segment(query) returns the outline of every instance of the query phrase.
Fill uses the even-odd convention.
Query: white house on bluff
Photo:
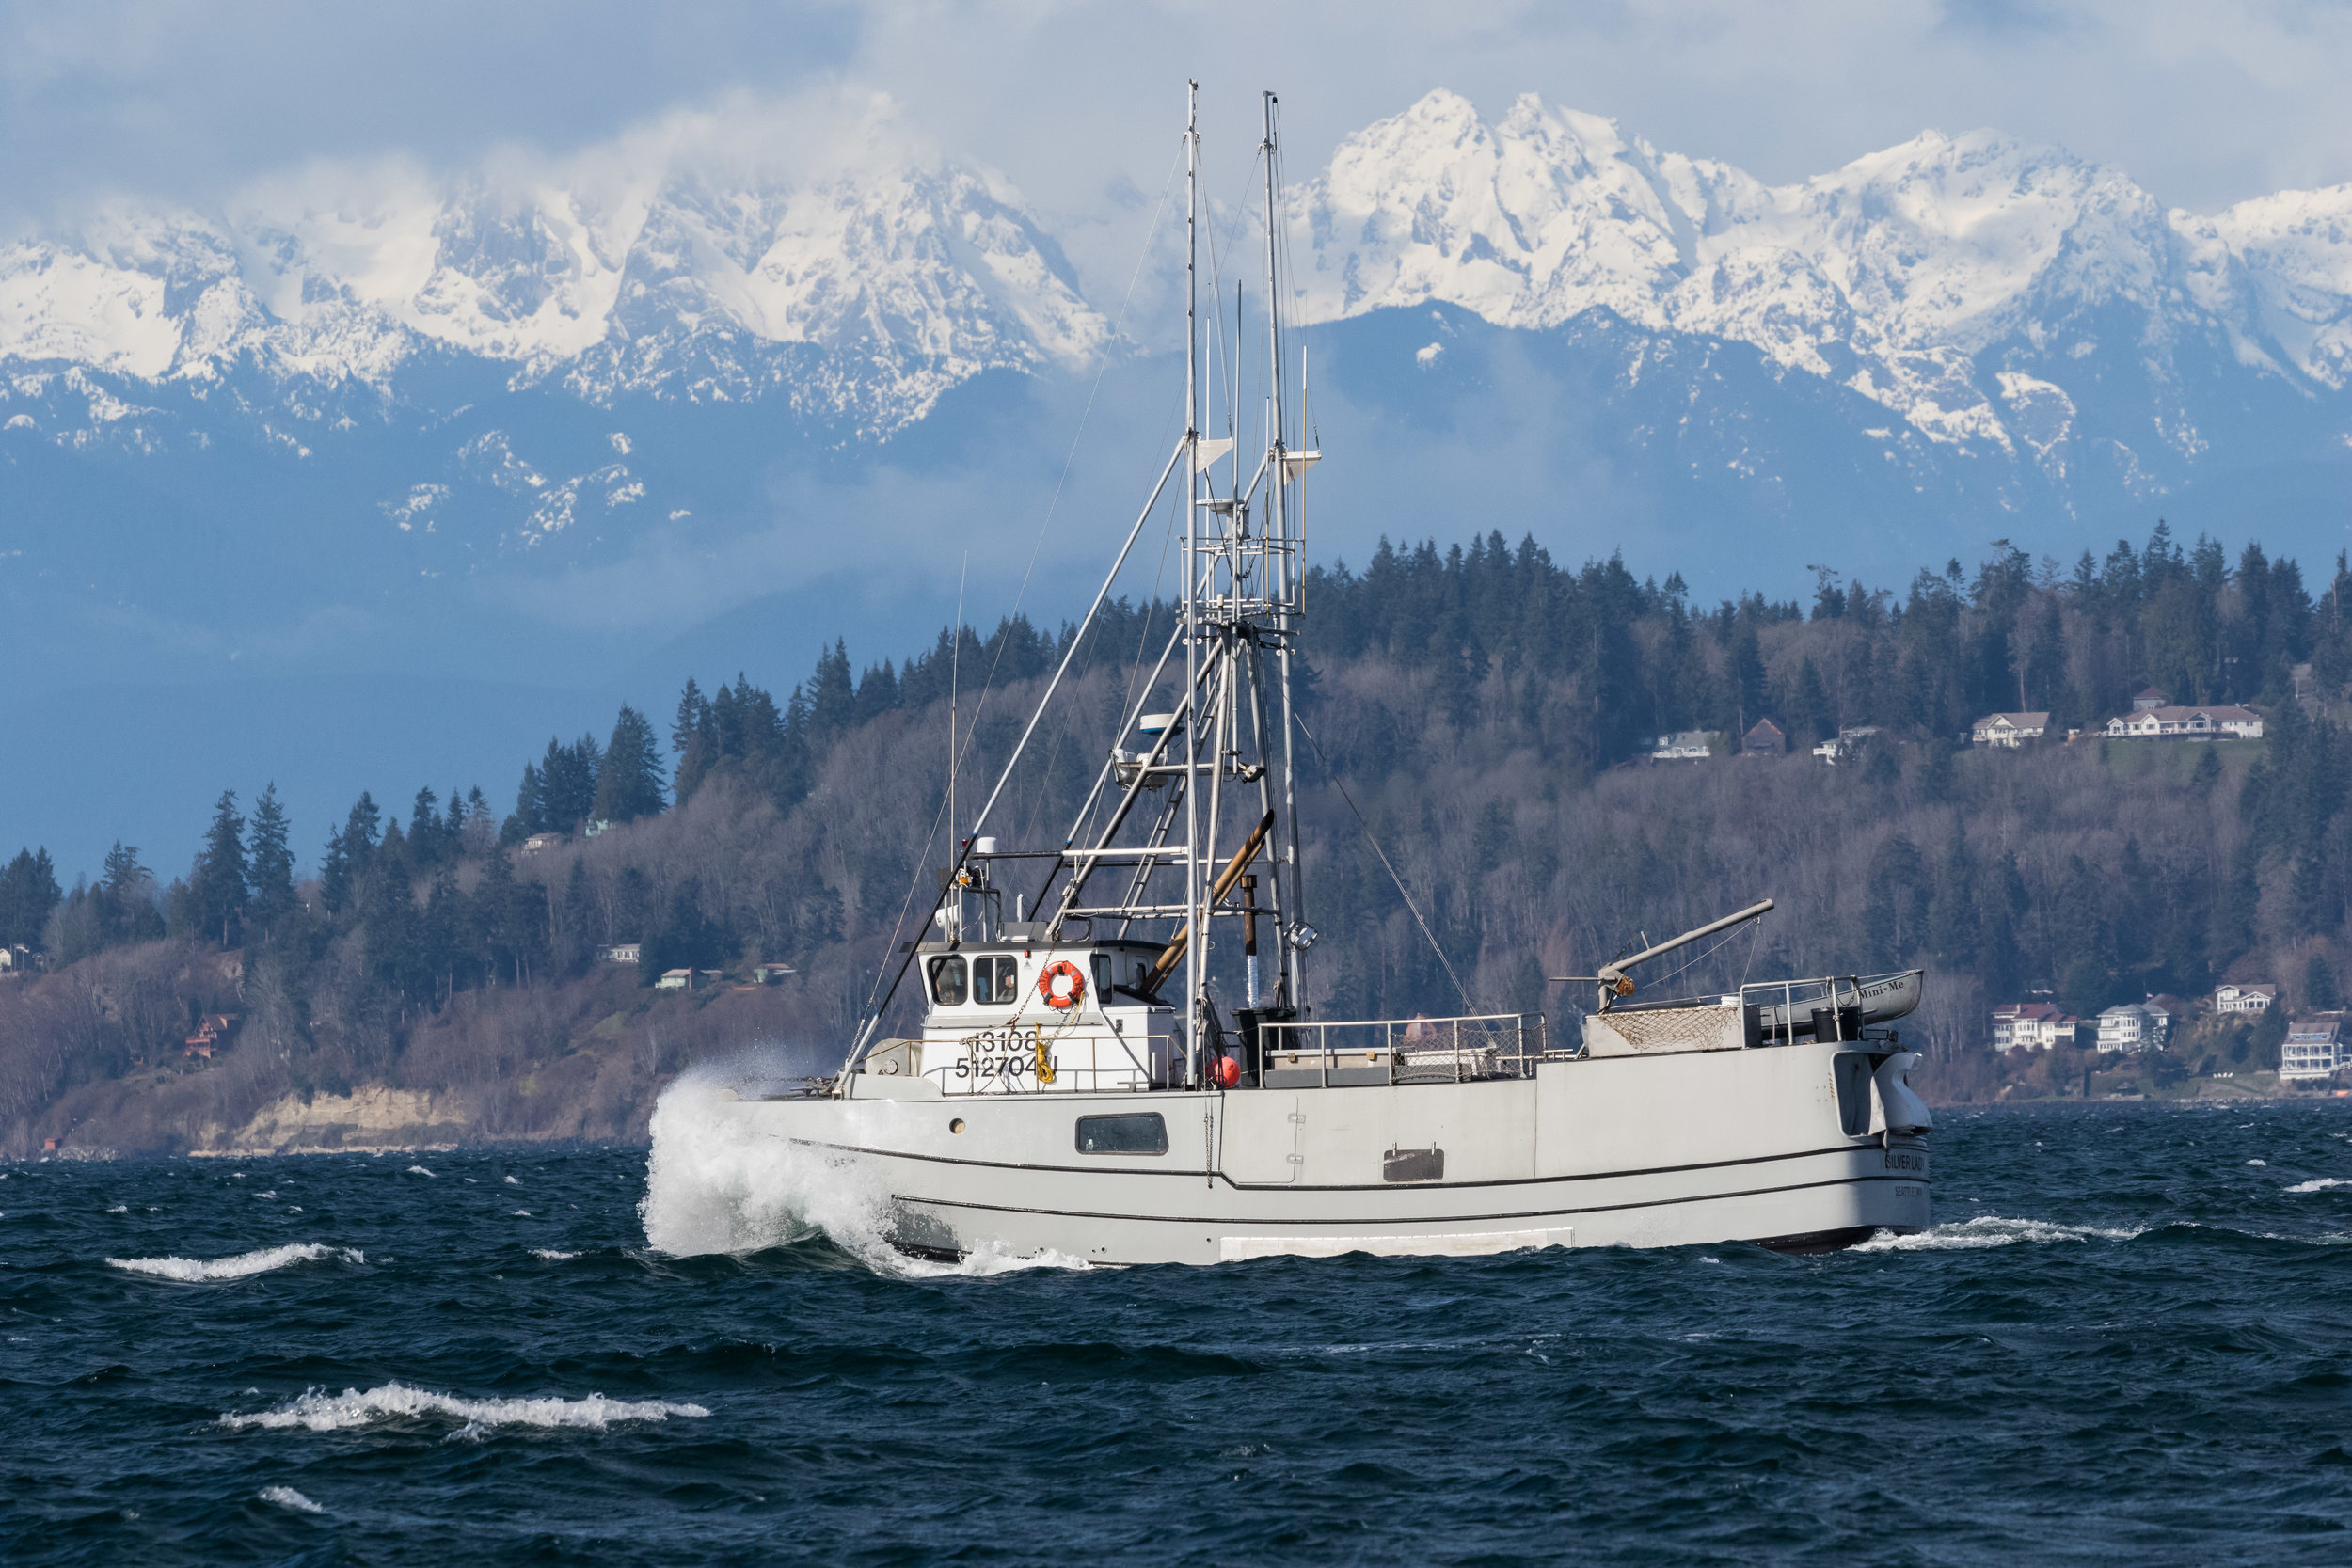
[[[2325,1079],[2347,1063],[2340,1021],[2329,1018],[2294,1019],[2281,1049],[2281,1063],[2279,1075],[2282,1081]]]
[[[2219,1014],[2260,1014],[2267,1010],[2277,998],[2278,987],[2269,983],[2224,984],[2216,991],[2215,1011]]]
[[[2265,722],[2259,715],[2242,706],[2218,705],[2204,706],[2165,706],[2137,709],[2132,713],[2109,719],[2105,733],[2111,738],[2148,738],[2183,737],[2214,739],[2262,738]]]
[[[1978,745],[2017,749],[2028,740],[2040,738],[2047,733],[2050,716],[2048,711],[1995,713],[1978,720],[1973,727],[1972,739]]]

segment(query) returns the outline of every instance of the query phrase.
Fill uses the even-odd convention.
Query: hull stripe
[[[1908,1176],[1865,1176],[1840,1178],[1776,1186],[1564,1209],[1467,1214],[1393,1216],[1386,1219],[1362,1218],[1273,1219],[1255,1216],[1191,1217],[1042,1209],[893,1194],[894,1200],[918,1207],[977,1211],[1164,1225],[1224,1227],[1381,1227],[1446,1225],[1484,1221],[1538,1219],[1709,1202],[1831,1187],[1883,1182],[1929,1185],[1925,1180]]]
[[[919,1152],[883,1149],[802,1138],[789,1138],[790,1144],[829,1152],[989,1169],[1046,1173],[1176,1178],[1196,1180],[1210,1177],[1239,1192],[1392,1192],[1407,1190],[1459,1190],[1604,1180],[1720,1169],[1880,1149],[1876,1143],[1862,1143],[1729,1160],[1652,1167],[1474,1181],[1391,1183],[1325,1184],[1236,1181],[1223,1171],[1207,1171],[1200,1167],[1135,1166],[1096,1164],[1081,1165],[1038,1164],[962,1159]]]

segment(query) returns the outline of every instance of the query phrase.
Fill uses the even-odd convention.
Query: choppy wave
[[[239,1279],[300,1263],[337,1258],[354,1264],[365,1263],[365,1254],[358,1249],[337,1247],[321,1243],[291,1243],[221,1259],[202,1259],[173,1257],[155,1259],[106,1259],[111,1266],[130,1272],[190,1282]]]
[[[252,1414],[224,1413],[218,1419],[227,1428],[297,1429],[322,1433],[348,1430],[388,1420],[439,1419],[459,1422],[469,1433],[503,1427],[604,1430],[617,1422],[666,1420],[671,1418],[707,1418],[711,1411],[699,1404],[656,1401],[621,1401],[596,1394],[579,1399],[557,1398],[467,1399],[390,1382],[373,1388],[331,1394],[313,1388],[279,1408]]]
[[[2311,1194],[2352,1185],[2352,1181],[2341,1179],[2315,1179],[2286,1187],[2284,1191],[2290,1194]]]
[[[262,1489],[258,1495],[261,1500],[294,1511],[311,1513],[322,1513],[326,1512],[322,1506],[294,1488],[281,1485],[273,1485]]]
[[[405,1174],[410,1174],[437,1179],[435,1172],[419,1164],[413,1164],[406,1168]]]
[[[532,1248],[529,1250],[532,1257],[548,1261],[562,1261],[575,1259],[582,1255],[577,1252],[547,1248]]]
[[[732,1086],[766,1068],[772,1078],[784,1075],[756,1054],[689,1071],[663,1092],[650,1120],[652,1147],[640,1212],[648,1243],[659,1251],[677,1256],[749,1253],[825,1237],[875,1271],[902,1277],[982,1276],[1035,1268],[1086,1269],[1084,1260],[1056,1253],[1017,1257],[985,1244],[956,1264],[913,1259],[890,1245],[890,1196],[876,1172],[841,1158],[794,1144],[760,1129],[731,1095]]]
[[[1882,1234],[1857,1246],[1854,1251],[1983,1249],[2023,1243],[2078,1243],[2092,1241],[2127,1241],[2145,1233],[2144,1228],[2113,1228],[1984,1215],[1907,1235]]]

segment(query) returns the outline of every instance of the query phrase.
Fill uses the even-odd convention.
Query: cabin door
[[[1228,1180],[1240,1186],[1294,1185],[1299,1179],[1304,1157],[1308,1095],[1278,1090],[1256,1090],[1225,1095],[1219,1169]]]

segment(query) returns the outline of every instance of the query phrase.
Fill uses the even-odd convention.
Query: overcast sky
[[[318,161],[405,160],[448,173],[500,153],[564,156],[685,113],[753,119],[756,109],[893,98],[910,126],[954,154],[1003,169],[1044,214],[1076,217],[1162,182],[1186,74],[1204,80],[1211,135],[1246,168],[1260,86],[1283,93],[1293,178],[1311,172],[1339,137],[1442,85],[1498,116],[1519,92],[1613,117],[1662,148],[1726,159],[1773,182],[1802,178],[1918,133],[1991,126],[2122,166],[2165,202],[2206,211],[2276,188],[2352,181],[2352,7],[2328,0],[1931,0],[1777,5],[1750,0],[1619,0],[1582,5],[1056,3],[861,6],[822,3],[417,0],[369,8],[272,0],[0,0],[0,213],[22,224],[121,191],[214,206],[257,178]]]

